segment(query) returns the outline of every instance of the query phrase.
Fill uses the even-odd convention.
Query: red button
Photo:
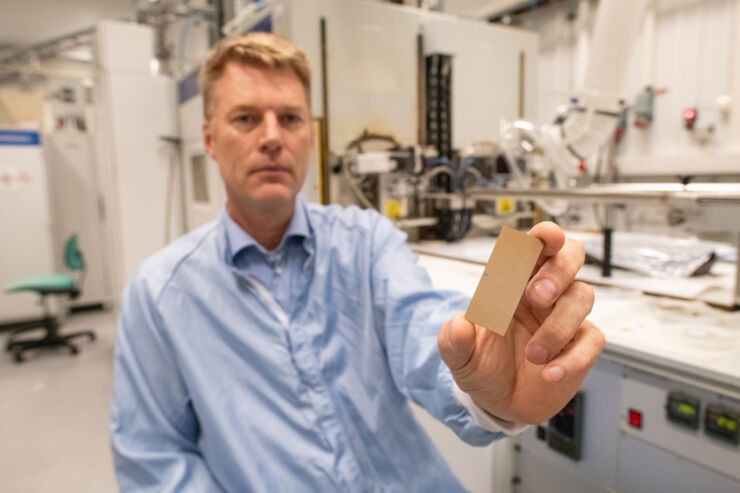
[[[633,409],[629,409],[628,414],[628,422],[630,426],[640,429],[642,428],[642,413]]]

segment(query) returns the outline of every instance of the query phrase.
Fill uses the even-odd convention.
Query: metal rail
[[[422,194],[422,198],[437,199],[458,199],[489,200],[501,197],[510,197],[522,199],[551,199],[612,204],[639,203],[668,203],[676,201],[688,201],[693,202],[700,206],[723,206],[740,207],[740,184],[734,184],[736,188],[729,187],[725,184],[709,184],[698,186],[665,184],[659,187],[649,188],[641,185],[637,186],[594,186],[586,188],[535,190],[537,189],[511,189],[472,188],[464,192],[454,193],[437,193],[433,192]]]

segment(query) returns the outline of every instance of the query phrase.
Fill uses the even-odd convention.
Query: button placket
[[[361,469],[349,444],[349,440],[337,414],[336,404],[332,399],[321,369],[320,358],[310,341],[310,337],[305,328],[307,326],[305,317],[301,317],[290,325],[291,338],[294,342],[293,350],[295,362],[303,378],[317,414],[317,423],[332,446],[339,455],[339,462],[345,484],[349,491],[354,491],[353,486],[358,485],[361,474]]]

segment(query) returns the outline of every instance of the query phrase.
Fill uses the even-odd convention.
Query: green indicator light
[[[716,419],[716,424],[720,427],[728,430],[729,431],[734,431],[737,429],[738,425],[737,421],[724,416],[720,416],[720,417]]]
[[[688,404],[683,403],[678,405],[678,410],[681,414],[693,416],[696,412],[694,407]]]

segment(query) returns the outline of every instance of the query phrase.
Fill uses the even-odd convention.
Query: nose
[[[268,112],[263,116],[262,129],[262,134],[260,144],[260,151],[272,155],[278,154],[282,148],[282,134],[278,119],[276,114],[272,112]]]

